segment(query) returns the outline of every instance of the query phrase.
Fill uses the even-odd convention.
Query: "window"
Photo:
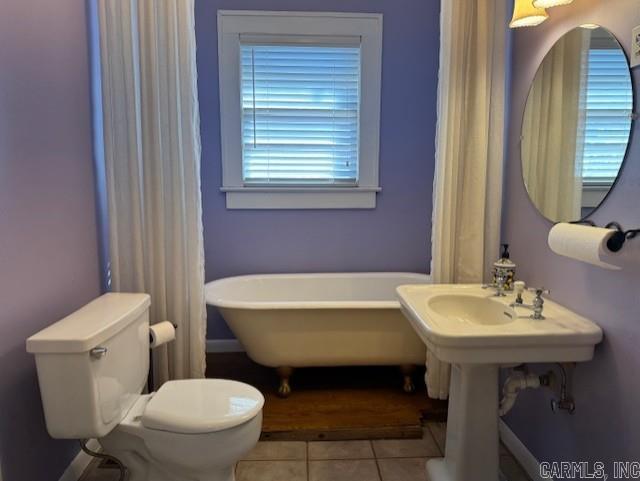
[[[626,152],[632,118],[632,91],[627,61],[623,51],[618,48],[591,48],[588,55],[587,89],[584,150],[582,160],[582,175],[584,184],[593,186],[604,185],[607,191],[615,180]]]
[[[360,49],[356,47],[242,44],[242,61],[241,92],[242,99],[243,179],[245,184],[285,185],[289,184],[314,185],[358,185],[358,138]]]
[[[222,190],[227,194],[227,208],[374,208],[378,190],[378,165],[382,16],[373,14],[356,14],[220,11],[218,15],[223,181]]]

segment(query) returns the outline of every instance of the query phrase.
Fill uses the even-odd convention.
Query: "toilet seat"
[[[144,428],[183,434],[199,434],[210,433],[232,428],[249,421],[259,414],[264,404],[264,398],[258,390],[246,384],[235,381],[218,379],[190,379],[167,382],[155,393],[146,406],[140,420]]]

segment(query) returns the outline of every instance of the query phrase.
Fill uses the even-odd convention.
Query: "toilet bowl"
[[[130,481],[234,481],[234,465],[253,448],[260,436],[264,398],[258,390],[244,383],[218,379],[198,379],[169,381],[153,394],[141,394],[146,386],[149,364],[149,296],[145,294],[107,293],[74,313],[27,339],[27,351],[35,355],[38,376],[47,429],[51,437],[59,439],[98,439],[105,452],[115,457],[127,467]]]
[[[126,465],[129,471],[129,481],[233,481],[235,464],[254,447],[260,436],[264,398],[259,391],[248,385],[233,381],[213,379],[168,381],[154,394],[141,396],[118,426],[106,436],[98,440],[106,453],[116,457]]]

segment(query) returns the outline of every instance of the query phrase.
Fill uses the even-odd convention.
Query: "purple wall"
[[[346,271],[408,271],[427,272],[430,260],[430,227],[435,128],[439,33],[439,0],[306,0],[196,0],[196,24],[202,143],[202,179],[205,237],[206,277],[208,281],[223,277],[251,273]],[[375,210],[257,211],[225,210],[225,196],[220,192],[221,180],[216,13],[218,9],[301,10],[376,12],[384,14],[383,77],[380,165],[380,183],[382,187]],[[223,320],[210,309],[208,338],[232,337]]]
[[[100,293],[92,159],[87,31],[84,0],[1,0],[0,5],[0,307],[0,459],[2,478],[6,481],[56,481],[79,449],[76,442],[51,440],[45,429],[33,357],[25,353],[25,338],[73,311]]]
[[[614,460],[637,460],[640,448],[640,385],[637,374],[640,368],[640,267],[632,266],[621,272],[608,271],[554,255],[548,248],[546,240],[551,224],[538,213],[528,199],[521,178],[519,143],[519,129],[529,86],[544,55],[559,36],[573,27],[585,23],[598,23],[614,33],[628,52],[630,47],[631,29],[640,23],[640,9],[637,0],[579,0],[568,6],[550,10],[551,19],[537,28],[517,30],[513,36],[513,55],[508,170],[505,198],[504,238],[512,243],[512,258],[519,263],[519,276],[529,284],[551,288],[552,298],[597,322],[605,330],[605,339],[592,362],[579,365],[575,373],[574,390],[577,406],[576,415],[554,414],[549,410],[549,395],[543,390],[522,394],[507,423],[540,461],[597,460],[610,463]],[[638,203],[640,188],[640,123],[636,121],[628,158],[621,180],[602,208],[591,217],[599,226],[615,219],[628,229],[640,226],[640,210]],[[640,70],[635,69],[633,74],[635,89],[640,88]]]

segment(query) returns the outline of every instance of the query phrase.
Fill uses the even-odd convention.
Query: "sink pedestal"
[[[445,459],[427,461],[426,468],[429,481],[499,481],[498,382],[498,366],[489,364],[458,364],[452,366],[447,427],[447,434]]]

